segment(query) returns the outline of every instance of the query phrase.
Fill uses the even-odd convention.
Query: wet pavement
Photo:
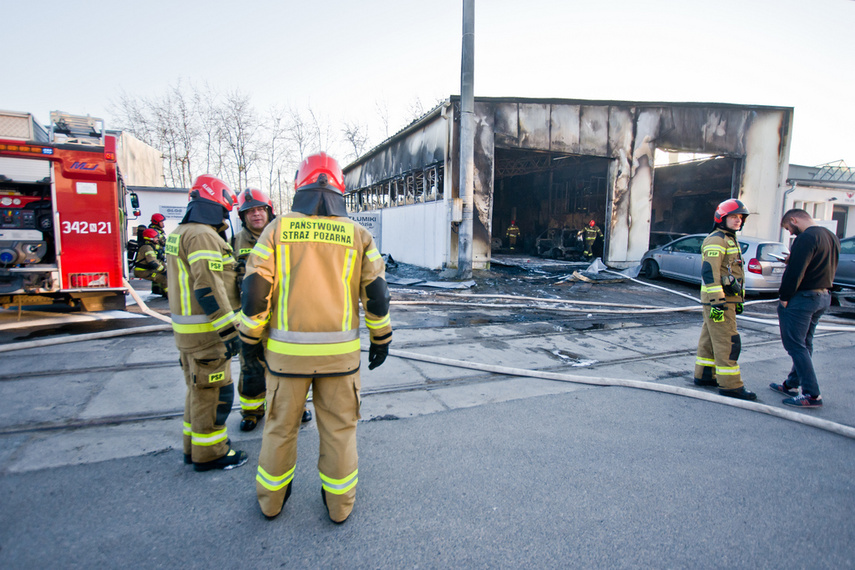
[[[164,332],[5,352],[0,391],[0,567],[117,565],[206,567],[212,565],[381,568],[461,566],[756,567],[855,567],[855,440],[765,414],[669,394],[502,374],[438,364],[440,358],[562,374],[638,380],[696,391],[691,379],[700,318],[698,312],[599,313],[616,307],[529,302],[527,309],[498,306],[505,301],[477,295],[497,294],[650,307],[685,307],[693,303],[671,291],[697,296],[696,286],[657,280],[668,292],[631,281],[559,283],[566,269],[532,274],[513,267],[475,274],[475,286],[462,292],[394,286],[392,316],[395,333],[390,359],[374,372],[362,367],[363,403],[359,432],[360,476],[355,513],[343,527],[330,524],[322,508],[316,469],[317,432],[314,420],[301,428],[294,492],[280,518],[265,521],[255,503],[254,478],[261,433],[238,431],[239,414],[233,412],[227,424],[234,446],[249,451],[250,463],[230,472],[196,473],[181,463],[180,438],[184,387],[171,334]],[[774,303],[756,303],[747,312],[761,321],[740,323],[744,347],[740,361],[746,385],[769,407],[782,410],[781,398],[765,386],[785,375],[791,365],[773,325]],[[826,407],[802,413],[851,426],[855,425],[853,332],[823,332],[817,336],[815,358]],[[2,330],[17,339],[42,338],[54,322]],[[78,335],[106,325],[85,319],[59,326]],[[439,274],[399,265],[401,278],[443,279]],[[159,324],[132,306],[120,323]],[[168,312],[164,298],[145,297],[153,311]],[[843,310],[827,319],[853,324]],[[15,320],[0,312],[0,327]]]

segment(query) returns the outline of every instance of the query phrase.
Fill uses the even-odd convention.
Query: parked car
[[[845,238],[839,241],[841,246],[838,267],[833,282],[835,286],[855,288],[855,236]]]
[[[643,256],[641,262],[642,273],[652,280],[661,276],[700,284],[702,263],[701,246],[708,234],[693,234],[673,241],[660,247],[649,250]],[[788,254],[787,248],[783,243],[746,236],[737,236],[745,264],[745,288],[748,293],[775,292],[779,289],[783,273],[786,266],[783,260]]]

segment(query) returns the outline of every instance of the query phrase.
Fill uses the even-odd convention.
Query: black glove
[[[733,295],[741,295],[743,287],[742,286],[742,282],[731,274],[729,274],[722,277],[722,281],[723,289],[726,294]]]
[[[744,311],[744,304],[740,302],[741,303],[736,303],[735,308],[735,312],[737,315],[741,315]]]
[[[711,304],[710,313],[710,317],[713,322],[723,322],[725,318],[724,311],[725,306],[722,302],[721,304]]]
[[[233,338],[223,340],[226,350],[226,358],[229,359],[239,354],[240,350],[240,342],[238,336],[231,337]]]
[[[243,357],[243,370],[244,376],[257,376],[259,375],[263,377],[264,373],[264,367],[262,363],[264,360],[263,346],[260,342],[255,344],[249,344],[245,342],[241,344],[241,353]]]
[[[389,347],[389,343],[385,344],[379,344],[371,343],[369,350],[369,370],[372,370],[382,365],[385,361],[388,355]]]

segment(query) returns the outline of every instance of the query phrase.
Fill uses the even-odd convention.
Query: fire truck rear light
[[[750,273],[758,274],[762,274],[762,267],[760,263],[756,258],[752,258],[748,263],[747,268]]]
[[[108,274],[105,272],[100,272],[98,273],[75,273],[69,274],[72,288],[103,287],[107,287],[108,283]]]

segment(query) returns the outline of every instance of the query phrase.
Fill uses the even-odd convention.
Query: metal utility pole
[[[472,277],[473,253],[473,205],[474,183],[474,133],[475,129],[474,104],[474,0],[463,0],[463,17],[460,116],[460,149],[459,194],[462,204],[462,220],[459,227],[458,238],[458,279],[468,279]]]

